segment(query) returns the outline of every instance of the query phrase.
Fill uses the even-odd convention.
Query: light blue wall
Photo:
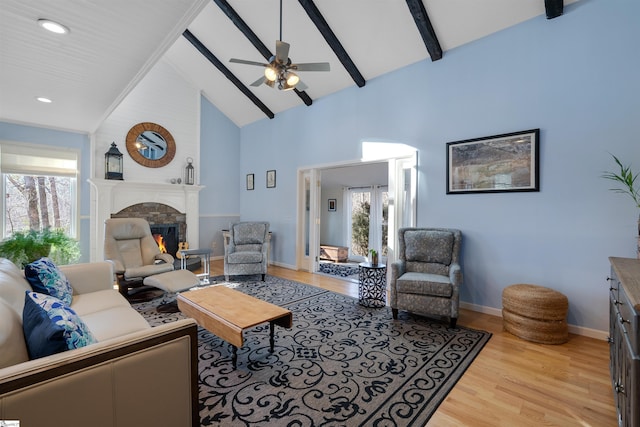
[[[22,142],[68,148],[79,150],[81,154],[80,173],[78,180],[80,203],[79,239],[81,252],[81,262],[88,262],[90,257],[90,188],[87,180],[90,176],[90,142],[87,134],[57,130],[0,122],[0,140]]]
[[[552,287],[566,294],[570,300],[569,323],[605,331],[608,323],[608,256],[635,257],[635,239],[638,211],[627,198],[609,191],[610,185],[599,176],[614,165],[607,152],[614,153],[640,169],[640,79],[636,78],[640,65],[637,43],[640,38],[640,3],[634,0],[584,0],[566,7],[564,15],[551,21],[542,16],[446,53],[440,62],[424,61],[368,82],[364,88],[351,88],[317,101],[310,107],[301,106],[241,129],[240,178],[246,173],[256,173],[256,191],[240,191],[240,211],[243,218],[269,220],[278,242],[272,258],[283,264],[295,265],[296,168],[360,158],[360,142],[367,140],[397,141],[419,148],[418,226],[460,227],[464,234],[463,252],[465,281],[461,300],[475,305],[500,308],[502,288],[513,283],[532,283]],[[532,193],[445,195],[446,142],[516,131],[541,128],[541,191]],[[277,169],[277,188],[265,189],[264,174],[267,169]]]
[[[239,156],[240,132],[239,128],[210,103],[206,98],[201,97],[201,136],[200,183],[206,187],[200,193],[200,248],[213,248],[212,256],[222,256],[224,252],[221,230],[228,228],[230,223],[237,221],[240,217],[240,192],[244,190],[244,175],[238,175],[239,163]]]
[[[347,237],[344,232],[344,227],[345,209],[343,197],[343,191],[341,187],[322,188],[321,196],[320,243],[335,246],[350,246],[347,242]],[[336,211],[328,211],[328,199],[336,199]]]

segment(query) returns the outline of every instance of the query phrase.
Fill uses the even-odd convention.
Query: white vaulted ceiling
[[[279,34],[279,0],[108,0],[1,0],[0,5],[0,120],[64,129],[93,132],[154,64],[163,57],[171,63],[223,113],[240,127],[268,116],[182,35],[186,29],[273,115],[306,102],[295,91],[282,92],[265,86],[251,87],[251,83],[262,75],[263,68],[228,62],[231,57],[267,63],[263,56],[224,12],[218,3],[229,5],[273,54]],[[405,0],[313,0],[314,4],[365,81],[419,61],[431,59]],[[446,61],[448,50],[545,13],[545,0],[421,0],[443,52],[441,61]],[[330,62],[331,72],[299,72],[300,77],[308,87],[305,92],[310,102],[357,84],[301,5],[309,1],[283,0],[282,39],[291,44],[290,57],[295,62]],[[37,25],[38,18],[53,19],[70,28],[71,32],[65,35],[49,34]],[[53,104],[41,104],[34,99],[39,96],[53,98]],[[565,5],[577,0],[565,0]]]

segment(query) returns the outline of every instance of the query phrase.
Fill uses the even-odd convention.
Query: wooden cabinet
[[[609,302],[610,300],[610,367],[614,396],[618,414],[618,426],[640,427],[640,260],[635,259],[610,257],[611,269]]]

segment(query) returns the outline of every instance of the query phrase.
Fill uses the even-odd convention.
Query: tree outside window
[[[380,254],[387,257],[388,215],[388,194],[387,190],[377,191],[377,195],[373,199],[381,204],[378,212],[374,215],[372,220],[371,204],[372,194],[370,191],[357,191],[352,193],[351,198],[351,254],[367,257],[370,249],[380,245],[381,250]],[[370,228],[371,226],[379,228],[377,234],[372,234]],[[376,244],[369,241],[372,235],[379,240]],[[373,220],[376,224],[371,224]]]
[[[4,236],[9,236],[18,231],[53,229],[62,229],[66,234],[71,235],[73,230],[73,207],[75,178],[56,176],[43,176],[12,174],[3,174],[5,193],[4,197],[5,215],[5,223]]]

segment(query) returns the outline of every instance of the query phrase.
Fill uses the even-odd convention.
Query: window
[[[62,228],[70,237],[77,237],[77,194],[78,152],[73,150],[25,144],[3,143],[0,148],[0,169],[2,173],[2,238],[7,237],[18,231]]]
[[[388,216],[388,195],[387,186],[376,186],[372,187],[351,188],[347,189],[346,212],[349,221],[348,236],[350,244],[350,255],[366,259],[370,249],[375,249],[383,256],[387,256]]]

